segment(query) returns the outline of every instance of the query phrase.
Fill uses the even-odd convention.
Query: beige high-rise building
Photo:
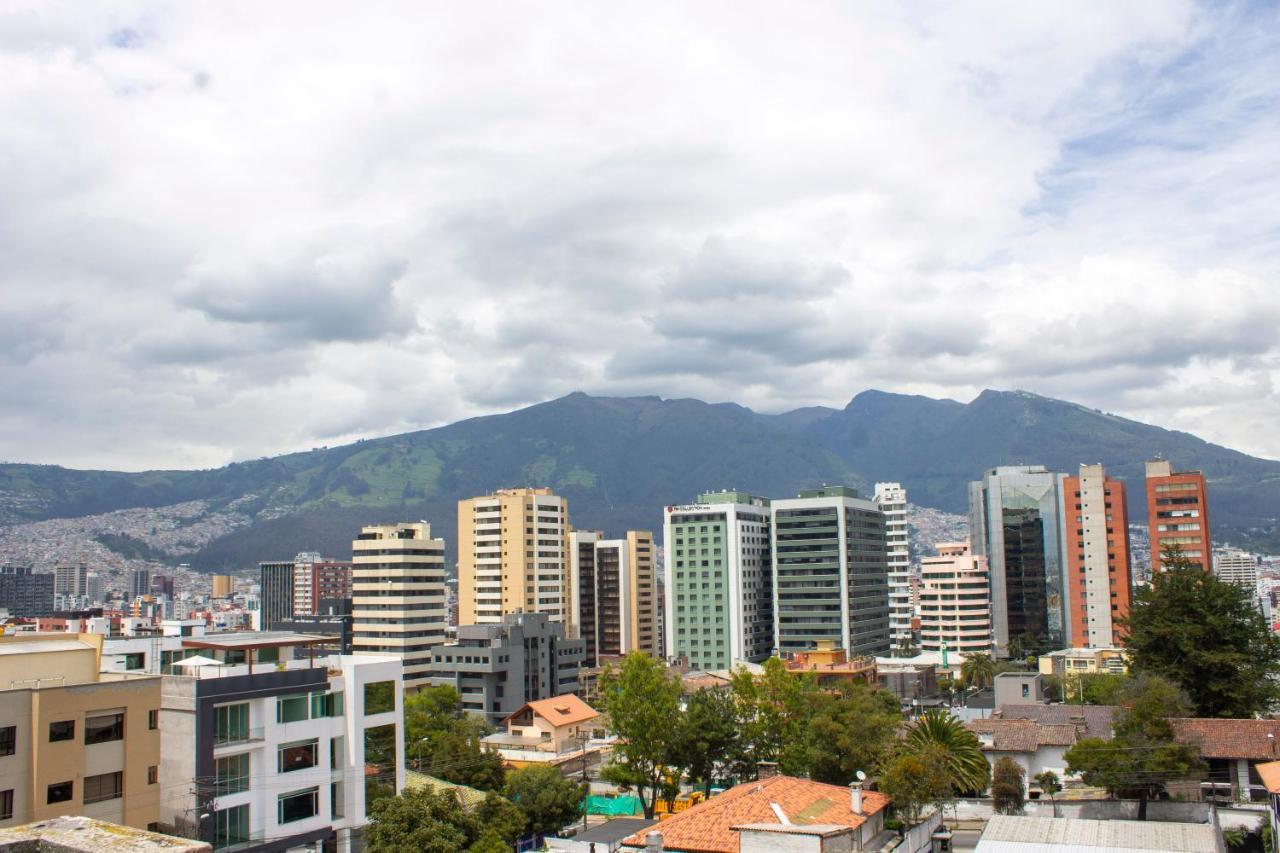
[[[403,660],[405,690],[412,690],[428,685],[432,649],[445,641],[446,615],[445,600],[444,539],[432,538],[430,524],[423,522],[364,526],[353,544],[352,600],[353,622],[353,650],[354,654],[395,655]]]
[[[923,557],[919,593],[919,614],[922,651],[940,652],[944,643],[949,651],[962,654],[991,653],[993,648],[989,570],[986,557],[971,554],[969,542],[937,543],[937,555]]]
[[[231,596],[233,588],[232,577],[228,575],[212,575],[212,597],[216,599],[221,598],[227,598]]]
[[[572,531],[569,537],[571,615],[586,646],[586,666],[597,666],[601,656],[620,656],[638,650],[655,657],[660,655],[658,626],[657,587],[654,565],[653,534],[648,531],[627,531],[625,539],[606,540],[599,531]]]
[[[567,554],[569,528],[568,501],[545,488],[499,489],[490,495],[458,501],[458,625],[500,624],[505,613],[545,613],[550,621],[565,623],[566,637],[577,637],[577,627],[570,611],[571,597]]]

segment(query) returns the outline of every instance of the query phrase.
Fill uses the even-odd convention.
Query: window
[[[249,706],[247,702],[230,705],[214,707],[214,738],[215,744],[222,744],[249,739]]]
[[[315,767],[317,763],[317,739],[312,739],[308,741],[284,744],[278,748],[278,772],[283,773]]]
[[[330,787],[331,813],[332,818],[339,818],[344,816],[344,808],[343,787],[342,782],[333,782]]]
[[[90,745],[123,740],[124,734],[124,715],[120,713],[87,717],[85,721],[85,744]]]
[[[158,766],[148,766],[147,780],[148,784],[158,784]]]
[[[154,730],[158,728],[159,713],[159,709],[153,709],[148,711],[148,730]]]
[[[279,795],[278,800],[278,823],[283,824],[306,819],[315,816],[318,812],[318,787],[313,787],[306,790]]]
[[[312,719],[343,716],[343,696],[342,692],[330,693],[315,692],[311,694],[311,715]]]
[[[47,791],[47,803],[52,804],[70,801],[73,795],[73,781],[66,781],[49,785]]]
[[[0,791],[0,821],[12,819],[13,815],[14,791],[11,789]]]
[[[123,771],[117,771],[112,773],[84,777],[84,804],[88,804],[121,798],[123,788]]]
[[[124,665],[126,670],[140,670],[145,668],[145,653],[129,653],[124,656]]]
[[[6,756],[15,754],[16,746],[16,726],[8,726],[6,727],[0,727],[0,756]]]
[[[367,683],[364,687],[364,714],[369,715],[387,712],[395,710],[395,693],[393,680]]]
[[[277,702],[277,723],[287,723],[308,720],[308,694],[301,694],[292,696],[280,697]]]
[[[50,742],[73,740],[75,736],[75,720],[69,720],[67,721],[59,721],[50,723],[50,731],[49,738]]]
[[[219,810],[214,814],[215,835],[213,845],[215,849],[219,849],[249,842],[249,805],[241,805],[230,808]]]
[[[246,752],[238,755],[227,756],[215,759],[215,797],[247,790],[249,786],[249,756]]]

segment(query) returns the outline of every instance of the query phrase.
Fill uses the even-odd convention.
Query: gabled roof
[[[1010,720],[1017,719],[1034,720],[1043,725],[1065,725],[1082,726],[1084,730],[1083,736],[1107,739],[1111,737],[1113,720],[1118,710],[1118,706],[1084,705],[1002,704],[996,713],[999,719]]]
[[[1258,764],[1255,767],[1264,785],[1270,794],[1280,794],[1280,761],[1271,761]]]
[[[599,712],[572,693],[529,702],[519,708],[502,721],[506,723],[526,710],[549,721],[556,726],[568,725],[592,719],[599,716]]]
[[[1230,758],[1266,761],[1280,758],[1280,720],[1200,718],[1171,718],[1170,722],[1176,738],[1185,743],[1197,744],[1202,758]]]
[[[628,848],[643,848],[647,831],[661,832],[664,850],[675,853],[739,853],[739,833],[733,828],[755,824],[781,824],[772,806],[777,805],[792,824],[803,826],[819,825],[857,827],[864,823],[867,815],[879,812],[889,804],[889,798],[880,792],[868,791],[863,792],[863,816],[852,813],[850,788],[787,776],[777,776],[739,785],[675,815],[646,831],[629,836],[621,843]]]
[[[983,749],[1000,752],[1035,752],[1040,746],[1073,746],[1082,735],[1076,725],[1054,724],[1043,724],[1034,720],[989,718],[970,721],[965,727],[976,734],[992,736],[992,745]]]

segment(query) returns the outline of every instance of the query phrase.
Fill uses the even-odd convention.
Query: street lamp
[[[429,739],[428,737],[422,737],[417,744],[418,768],[419,773],[423,771],[423,758],[422,753],[424,744],[428,743]]]

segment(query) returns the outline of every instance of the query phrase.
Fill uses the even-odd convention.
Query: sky
[[[417,429],[527,405],[573,392],[730,400],[769,413],[814,404],[840,406],[866,388],[968,400],[985,388],[1024,389],[1187,432],[1258,455],[1280,458],[1280,4],[1152,2],[1036,3],[328,3],[324,2],[112,3],[0,0],[0,459],[110,469],[192,468]]]

